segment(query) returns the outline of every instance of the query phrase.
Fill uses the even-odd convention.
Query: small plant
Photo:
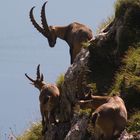
[[[135,113],[135,114],[131,116],[130,120],[128,121],[127,128],[128,132],[134,132],[135,130],[135,132],[140,130],[140,112],[139,112]]]
[[[17,140],[40,140],[41,138],[41,136],[42,126],[40,122],[35,123],[31,124],[31,127],[27,130],[24,132],[24,134],[18,137],[17,136]]]
[[[81,116],[85,115],[90,116],[91,112],[91,111],[90,107],[89,109],[80,109],[79,112],[80,117]]]
[[[99,25],[97,30],[96,33],[98,34],[99,33],[109,25],[114,19],[114,15],[113,15],[109,17],[105,20]]]
[[[62,85],[64,81],[64,74],[60,74],[57,79],[56,82],[56,84],[60,91]]]
[[[90,89],[90,92],[96,94],[98,92],[96,83],[91,83],[86,86]]]
[[[82,45],[84,49],[88,48],[91,44],[90,42],[82,42]]]

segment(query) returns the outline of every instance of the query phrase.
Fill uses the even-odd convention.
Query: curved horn
[[[35,7],[36,6],[32,7],[29,14],[30,18],[31,21],[35,28],[41,33],[45,36],[46,36],[45,31],[44,33],[44,29],[42,29],[36,21],[33,15],[33,10]]]
[[[41,78],[40,78],[42,82],[44,79],[44,77],[42,73],[41,75]]]
[[[34,83],[36,81],[34,80],[27,75],[27,73],[25,73],[25,75],[28,79]]]
[[[50,31],[49,28],[46,17],[45,12],[45,6],[48,1],[47,1],[43,4],[41,12],[41,19],[42,25],[45,31],[48,32]]]
[[[40,79],[40,63],[37,67],[37,79]]]

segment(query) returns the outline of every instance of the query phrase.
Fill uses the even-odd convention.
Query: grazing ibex
[[[118,96],[115,96],[115,95],[111,97],[105,96],[92,96],[92,99],[90,100],[83,101],[83,100],[78,102],[81,108],[90,108],[94,110],[95,110],[92,114],[92,115],[91,119],[95,129],[94,128],[95,136],[95,140],[111,140],[116,137],[120,135],[120,134],[125,128],[127,120],[127,111],[124,104],[123,100]]]
[[[32,83],[35,87],[39,89],[40,93],[39,99],[40,101],[40,110],[42,118],[42,124],[43,128],[42,133],[43,134],[45,133],[47,129],[47,125],[53,123],[55,123],[56,122],[55,113],[58,107],[59,103],[59,97],[60,95],[59,90],[56,85],[44,83],[46,82],[43,79],[43,74],[40,75],[40,65],[38,65],[37,70],[37,76],[36,80],[34,80],[31,78],[26,74],[25,75]]]
[[[54,47],[56,43],[56,39],[59,38],[66,41],[68,44],[70,48],[71,64],[72,64],[76,56],[80,51],[82,47],[82,43],[91,40],[93,37],[91,29],[85,25],[75,22],[70,24],[66,26],[48,26],[48,25],[45,14],[45,6],[47,2],[46,1],[42,7],[41,13],[41,17],[42,27],[37,23],[33,15],[33,9],[36,7],[32,7],[32,9],[30,11],[30,18],[32,23],[37,30],[44,36],[48,39],[48,42],[50,47]]]

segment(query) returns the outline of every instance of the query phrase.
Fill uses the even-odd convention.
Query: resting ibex
[[[55,113],[59,104],[59,97],[60,95],[59,90],[56,85],[50,84],[45,83],[43,79],[43,74],[40,75],[40,65],[38,65],[37,70],[37,76],[36,80],[34,80],[31,78],[26,74],[25,75],[32,83],[35,87],[39,89],[40,93],[39,99],[40,101],[40,110],[42,118],[42,124],[43,128],[42,132],[43,134],[45,133],[47,129],[47,125],[53,123],[55,123],[56,122]]]
[[[45,6],[47,2],[46,1],[42,7],[41,13],[41,17],[42,27],[38,24],[34,18],[33,13],[33,9],[36,7],[32,7],[32,9],[30,11],[30,18],[32,23],[37,30],[44,36],[48,39],[48,42],[50,47],[54,47],[55,46],[57,37],[61,39],[66,41],[68,44],[70,48],[71,64],[72,64],[76,56],[80,51],[82,47],[82,43],[91,40],[93,37],[91,29],[85,25],[75,22],[70,24],[66,26],[48,26],[48,25],[45,14]]]
[[[92,123],[94,124],[95,136],[95,140],[111,140],[115,137],[120,135],[120,134],[125,128],[127,120],[127,113],[123,100],[118,96],[114,96],[110,97],[106,96],[92,96],[92,100],[80,101],[77,103],[80,104],[81,108],[90,108],[95,110],[92,115],[91,120],[92,118]]]

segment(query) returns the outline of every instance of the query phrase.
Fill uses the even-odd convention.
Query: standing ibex
[[[75,22],[70,24],[66,26],[48,26],[48,25],[45,14],[45,6],[47,2],[46,1],[42,7],[41,13],[41,17],[42,27],[38,24],[34,18],[33,13],[33,9],[36,7],[32,7],[32,9],[30,11],[30,18],[32,23],[37,30],[44,36],[48,39],[48,42],[50,47],[54,47],[55,46],[57,37],[61,39],[66,41],[68,44],[70,48],[71,64],[72,64],[76,56],[80,51],[82,47],[82,43],[91,40],[93,37],[91,29],[85,25]]]
[[[42,118],[42,124],[43,128],[42,133],[43,134],[45,133],[47,129],[47,125],[53,123],[55,123],[56,122],[55,113],[58,107],[59,103],[59,97],[60,95],[59,90],[56,85],[50,84],[45,83],[43,79],[43,74],[40,75],[40,65],[38,65],[37,70],[37,76],[36,80],[34,80],[31,78],[26,74],[25,75],[32,83],[34,86],[40,90],[40,94],[39,98],[40,102],[40,110]]]
[[[120,134],[125,128],[127,120],[127,113],[123,100],[118,96],[114,96],[110,97],[106,96],[92,96],[92,99],[90,100],[83,101],[83,100],[78,102],[81,108],[90,108],[95,110],[92,115],[91,120],[92,118],[92,123],[94,124],[95,136],[95,140],[111,140],[115,137],[120,135]]]

